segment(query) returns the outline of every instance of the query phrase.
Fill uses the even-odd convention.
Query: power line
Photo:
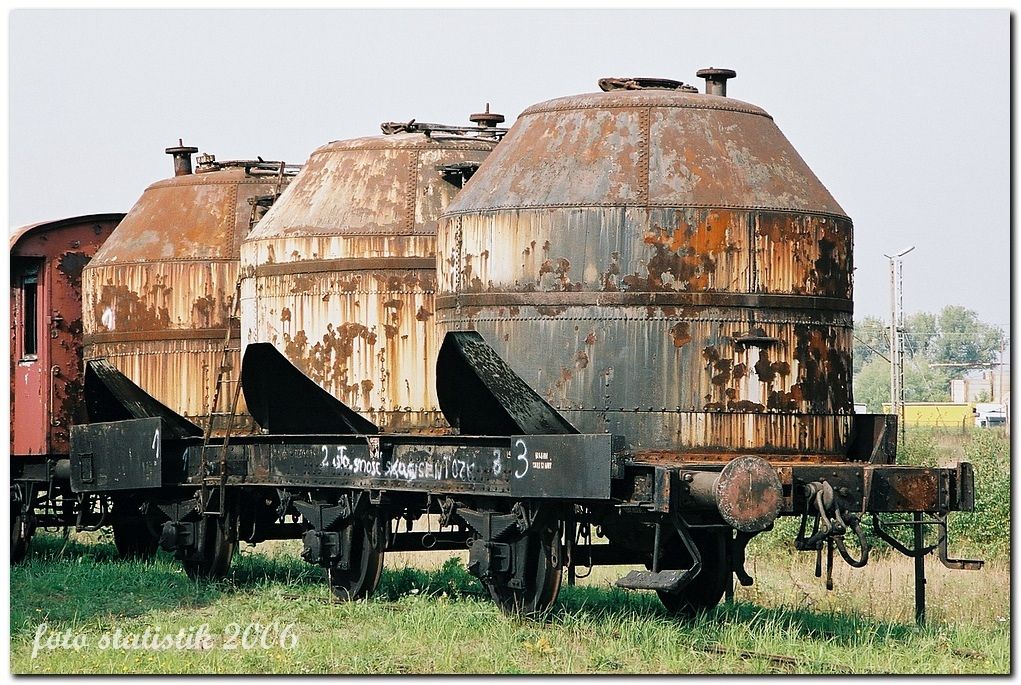
[[[881,352],[867,343],[856,335],[854,335],[853,338],[872,351],[877,355],[886,361],[892,363],[890,359]]]

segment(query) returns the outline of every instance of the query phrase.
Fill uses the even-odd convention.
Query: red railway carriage
[[[83,269],[125,215],[119,212],[79,216],[24,226],[10,237],[11,326],[10,331],[11,371],[12,539],[12,552],[23,552],[35,521],[32,512],[36,498],[54,490],[45,486],[59,473],[66,470],[70,425],[86,421],[82,389],[82,316],[81,278]]]

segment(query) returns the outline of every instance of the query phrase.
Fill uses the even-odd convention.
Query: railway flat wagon
[[[744,562],[747,543],[784,516],[801,519],[793,547],[815,555],[817,574],[830,576],[836,556],[859,568],[870,558],[868,529],[915,560],[917,615],[924,619],[924,556],[933,552],[952,569],[980,569],[981,561],[953,559],[948,552],[947,515],[974,509],[974,475],[967,461],[935,468],[897,464],[895,416],[854,414],[851,381],[853,223],[762,108],[726,96],[733,70],[700,70],[706,90],[665,78],[606,78],[595,92],[535,104],[497,136],[490,117],[476,130],[418,124],[392,126],[391,138],[322,147],[244,247],[244,352],[237,386],[254,426],[249,432],[203,430],[115,369],[94,369],[86,384],[90,422],[73,428],[69,478],[76,494],[134,497],[147,526],[194,576],[223,576],[238,542],[300,536],[304,560],[322,567],[336,596],[355,599],[373,594],[386,551],[468,550],[468,568],[504,610],[533,615],[547,611],[581,566],[631,565],[617,586],[657,592],[667,610],[683,616],[711,608],[738,582],[752,584]],[[393,211],[379,218],[360,201],[381,197]],[[389,183],[378,174],[384,163],[397,171]],[[359,172],[371,187],[358,194]],[[345,193],[327,192],[333,179]]]

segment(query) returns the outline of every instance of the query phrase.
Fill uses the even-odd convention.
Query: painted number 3
[[[527,456],[528,453],[526,444],[521,438],[515,441],[515,447],[521,449],[521,453],[516,455],[516,459],[519,463],[518,468],[514,473],[515,478],[521,479],[528,471],[529,467],[529,462]]]

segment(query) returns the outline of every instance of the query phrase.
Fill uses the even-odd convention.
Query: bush
[[[1010,545],[1011,499],[1010,470],[1010,447],[1008,438],[1002,432],[990,430],[975,430],[964,447],[964,458],[972,463],[975,473],[975,511],[971,513],[954,513],[949,516],[949,536],[952,555],[956,549],[963,552],[983,554],[992,557],[1009,557]]]

